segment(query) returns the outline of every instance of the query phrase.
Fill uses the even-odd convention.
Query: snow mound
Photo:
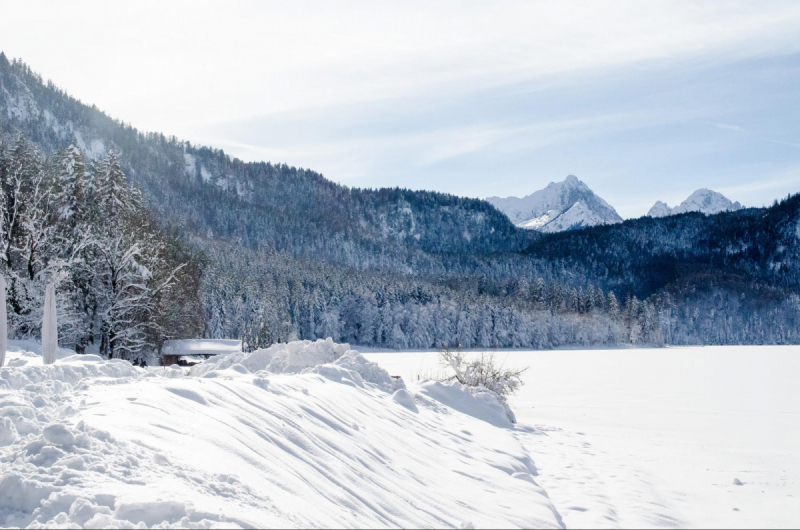
[[[331,364],[331,366],[349,371],[358,375],[362,381],[373,384],[387,392],[393,392],[401,389],[405,389],[405,385],[401,379],[395,379],[390,376],[387,371],[382,368],[376,363],[369,361],[358,352],[354,350],[348,350],[344,354]],[[326,367],[325,365],[313,367],[313,372],[322,374]]]
[[[17,366],[11,364],[7,367],[0,368],[0,389],[31,391],[40,391],[50,395],[61,391],[65,385],[74,385],[86,378],[113,378],[138,377],[145,372],[133,366],[128,361],[117,359],[103,361],[96,355],[78,355],[74,354],[66,356],[55,364],[49,365],[41,365],[41,357],[38,364]]]
[[[192,367],[189,374],[196,377],[216,378],[222,376],[236,377],[232,372],[243,375],[263,372],[281,374],[315,373],[338,382],[347,381],[358,386],[368,383],[376,386],[389,393],[405,386],[401,379],[394,379],[376,363],[367,360],[359,352],[350,349],[349,343],[335,344],[331,338],[314,341],[308,340],[277,344],[248,353],[244,352],[217,356],[199,365]]]
[[[39,342],[27,339],[25,340],[9,340],[7,346],[6,366],[15,367],[34,365],[43,365],[41,353],[41,346]],[[74,350],[63,348],[58,348],[56,352],[56,359],[60,361],[77,354]],[[89,357],[100,359],[100,357],[93,355],[81,355],[80,358]]]
[[[0,420],[0,446],[9,445],[16,442],[19,438],[15,427],[13,422],[9,418],[3,417]]]
[[[189,371],[191,376],[203,376],[211,372],[228,369],[237,364],[244,366],[249,372],[253,373],[264,370],[273,373],[298,373],[306,369],[319,365],[333,362],[350,349],[348,344],[337,344],[330,339],[313,341],[306,340],[275,344],[265,349],[261,349],[251,352],[235,353],[213,357],[202,364],[194,367]]]
[[[414,398],[407,390],[403,389],[399,389],[392,394],[392,399],[399,404],[415,413],[419,411],[415,403]]]
[[[494,392],[483,387],[472,387],[455,382],[426,381],[419,384],[420,394],[460,412],[482,420],[499,427],[510,427],[517,421],[509,406]]]

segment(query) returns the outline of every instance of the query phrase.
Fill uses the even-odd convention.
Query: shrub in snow
[[[527,368],[515,370],[504,369],[495,359],[493,354],[481,353],[479,357],[469,358],[462,350],[451,351],[448,347],[443,347],[440,352],[440,360],[444,367],[452,371],[452,375],[445,377],[442,381],[456,381],[467,386],[477,388],[484,388],[496,394],[505,405],[509,396],[516,392],[523,383],[520,375],[525,372]],[[509,418],[514,423],[513,414],[509,414]]]
[[[481,353],[479,357],[470,359],[460,350],[452,351],[444,346],[440,352],[440,359],[443,365],[453,371],[453,375],[443,379],[447,381],[455,380],[462,384],[473,387],[483,387],[497,393],[504,401],[510,395],[516,392],[523,383],[520,375],[525,372],[527,368],[515,370],[505,369],[495,361],[494,354]]]

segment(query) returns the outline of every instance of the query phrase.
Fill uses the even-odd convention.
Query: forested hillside
[[[664,286],[689,276],[723,271],[728,275],[794,290],[800,289],[800,271],[798,267],[800,226],[800,196],[792,196],[766,209],[756,208],[710,215],[691,213],[656,219],[648,217],[627,221],[621,225],[562,233],[542,238],[530,246],[526,253],[536,259],[550,262],[555,269],[569,270],[580,277],[592,278],[609,288],[646,297]]]
[[[202,335],[244,339],[249,348],[292,338],[332,337],[336,340],[390,347],[435,347],[442,343],[486,347],[646,344],[798,342],[798,200],[796,196],[767,209],[752,209],[715,215],[687,214],[656,219],[644,218],[619,224],[548,235],[517,229],[503,214],[484,201],[430,192],[396,189],[360,190],[332,183],[313,171],[275,163],[243,163],[219,150],[191,145],[161,134],[143,133],[78,101],[32,72],[28,66],[0,55],[0,125],[3,168],[17,164],[20,145],[32,153],[25,165],[55,168],[66,153],[84,159],[89,182],[112,164],[127,177],[132,195],[142,192],[136,216],[148,218],[148,234],[160,234],[164,272],[181,266],[184,298],[177,307],[164,308],[160,319],[144,318],[141,322],[166,322],[159,330],[147,323],[147,338],[133,349],[119,341],[118,351],[155,349],[165,337]],[[28,309],[11,307],[18,321],[14,334],[36,334],[35,293]],[[74,344],[109,340],[109,324],[99,320]],[[7,278],[22,277],[20,257],[3,264]],[[49,169],[24,173],[51,180],[60,173]],[[6,214],[13,203],[10,185],[4,184]],[[41,272],[34,274],[38,287],[55,273]],[[48,194],[48,211],[57,211],[60,203]],[[60,300],[74,287],[59,289]],[[56,231],[62,221],[50,215]],[[140,248],[151,248],[143,235]]]
[[[112,119],[96,108],[86,106],[50,83],[46,84],[23,63],[11,63],[0,54],[0,103],[4,131],[20,130],[47,153],[74,143],[92,159],[104,155],[110,148],[118,151],[122,168],[161,216],[173,219],[200,235],[236,242],[250,248],[270,248],[360,267],[376,264],[402,267],[414,263],[420,251],[480,254],[522,249],[529,236],[515,229],[505,216],[484,201],[430,192],[396,189],[364,190],[349,188],[330,182],[314,171],[270,163],[247,163],[233,159],[220,150],[194,146],[163,134],[141,133],[128,124]]]

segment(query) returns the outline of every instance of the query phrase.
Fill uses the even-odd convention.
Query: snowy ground
[[[499,352],[495,355],[509,366],[531,366],[524,378],[527,383],[511,402],[519,422],[516,437],[523,443],[540,473],[536,480],[547,492],[567,527],[662,526],[721,527],[800,527],[800,347],[709,347],[646,350]],[[410,381],[420,374],[433,374],[439,370],[436,353],[369,353],[366,357]],[[744,485],[733,485],[736,478]]]
[[[471,524],[480,527],[558,527],[560,520],[544,490],[535,482],[536,469],[500,405],[492,396],[472,393],[457,386],[434,383],[418,386],[413,397],[377,366],[333,343],[291,344],[248,355],[231,356],[194,367],[190,375],[180,368],[141,370],[124,361],[103,361],[92,355],[63,357],[56,365],[42,366],[39,357],[19,352],[10,354],[12,367],[0,369],[0,526],[46,526],[129,527],[133,526],[258,527],[458,527]]]
[[[800,521],[800,357],[794,348],[722,348],[606,351],[502,352],[507,365],[530,366],[522,393],[511,401],[520,423],[513,427],[492,395],[470,392],[458,386],[416,381],[417,374],[438,371],[435,353],[380,353],[365,356],[388,370],[329,342],[301,343],[217,359],[191,369],[136,368],[123,361],[103,361],[95,356],[72,356],[64,349],[56,366],[42,366],[34,343],[10,343],[8,368],[0,369],[0,526],[181,527],[530,527],[747,526],[796,527]],[[388,376],[402,375],[406,385]]]

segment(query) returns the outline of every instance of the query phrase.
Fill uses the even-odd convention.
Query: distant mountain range
[[[704,188],[698,190],[693,193],[679,205],[673,208],[661,201],[657,201],[647,214],[650,217],[663,217],[691,212],[699,212],[707,214],[714,214],[727,211],[735,211],[745,208],[738,202],[733,202],[720,193]]]
[[[490,197],[485,200],[507,215],[517,227],[549,233],[607,224],[621,223],[622,219],[613,207],[597,195],[583,182],[573,175],[569,175],[563,182],[551,182],[547,187],[522,198],[514,197]]]
[[[613,207],[597,195],[583,182],[573,175],[568,175],[564,181],[550,183],[543,189],[521,198],[517,197],[490,197],[485,200],[508,216],[517,227],[547,233],[553,233],[601,225],[608,225],[623,222],[621,218]],[[745,208],[738,202],[733,202],[720,193],[704,188],[694,192],[678,206],[671,208],[664,202],[658,200],[646,215],[655,218],[692,212],[698,212],[710,215],[730,211],[737,211]]]

